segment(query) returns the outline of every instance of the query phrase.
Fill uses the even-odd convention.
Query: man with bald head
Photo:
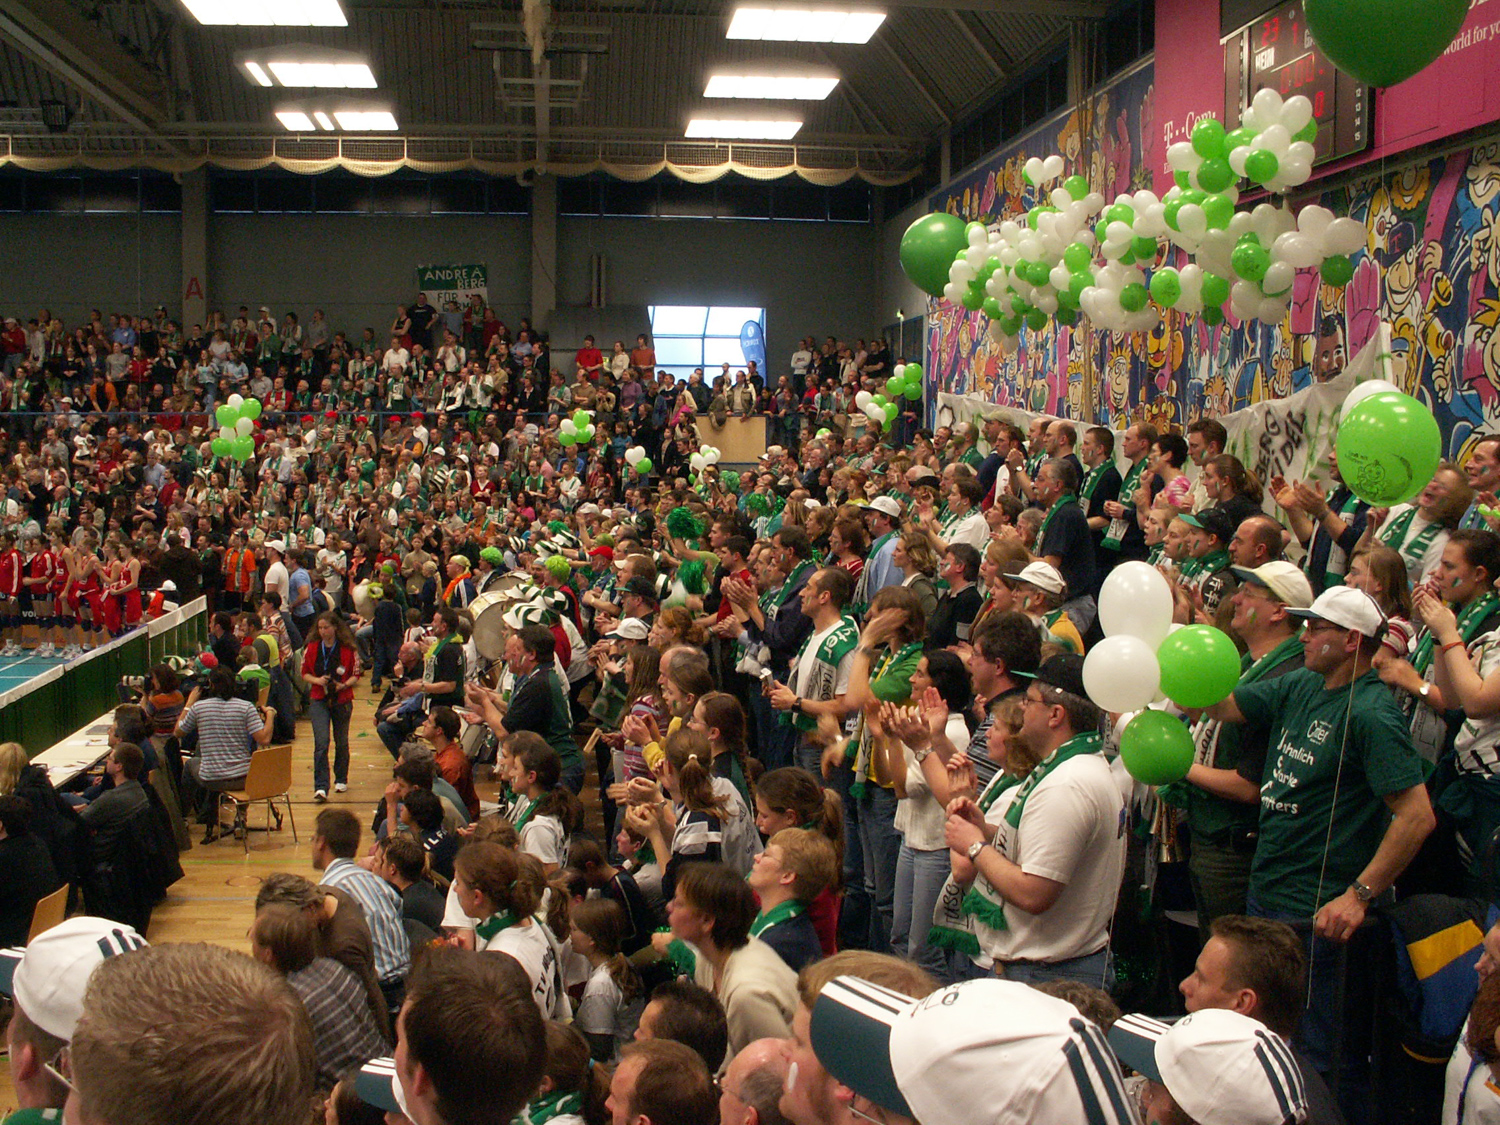
[[[1247,518],[1239,524],[1228,547],[1233,567],[1253,569],[1269,562],[1281,559],[1285,543],[1284,530],[1281,524],[1269,515],[1259,514]]]
[[[720,1081],[720,1125],[787,1125],[787,1119],[781,1112],[778,1106],[787,1072],[787,1061],[783,1055],[784,1039],[764,1038],[752,1042],[740,1051],[730,1063]]]

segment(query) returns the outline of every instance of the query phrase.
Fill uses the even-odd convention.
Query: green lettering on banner
[[[456,301],[461,305],[465,305],[472,294],[477,294],[487,302],[487,264],[427,265],[416,267],[416,282],[418,290],[426,293],[431,303],[440,310],[448,300]]]

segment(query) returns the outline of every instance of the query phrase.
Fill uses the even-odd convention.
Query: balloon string
[[[1357,674],[1350,680],[1344,727],[1340,743],[1333,795],[1315,898],[1314,924],[1317,911],[1321,908],[1324,884],[1331,846],[1331,836],[1337,812],[1337,804],[1352,717],[1355,682],[1359,679]],[[1309,947],[1308,981],[1313,980],[1313,961],[1316,955],[1317,943],[1315,939]],[[1306,1000],[1307,1007],[1311,1007],[1312,991],[1309,985]],[[1358,660],[1356,656],[1356,674]]]

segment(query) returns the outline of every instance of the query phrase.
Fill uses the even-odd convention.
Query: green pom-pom
[[[741,478],[739,473],[733,470],[726,470],[720,474],[720,482],[723,489],[728,492],[733,493],[739,493],[741,486]]]
[[[560,579],[568,577],[571,572],[571,567],[567,559],[559,555],[553,555],[548,558],[544,564],[553,577]]]
[[[751,494],[747,499],[747,507],[759,517],[764,517],[770,514],[772,502],[770,497],[763,493],[757,492]]]
[[[694,516],[687,507],[677,507],[669,514],[666,521],[667,530],[673,538],[684,539],[695,539],[701,537],[704,531],[703,523]]]
[[[548,529],[554,533],[565,533],[568,529],[566,524],[560,520],[554,520],[547,525]]]
[[[702,595],[705,591],[705,569],[703,561],[694,559],[686,561],[679,566],[677,574],[687,592],[691,595]]]

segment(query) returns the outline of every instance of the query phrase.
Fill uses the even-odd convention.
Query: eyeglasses
[[[53,1078],[73,1092],[78,1092],[72,1078],[70,1046],[64,1044],[50,1062],[44,1063],[44,1070]]]

